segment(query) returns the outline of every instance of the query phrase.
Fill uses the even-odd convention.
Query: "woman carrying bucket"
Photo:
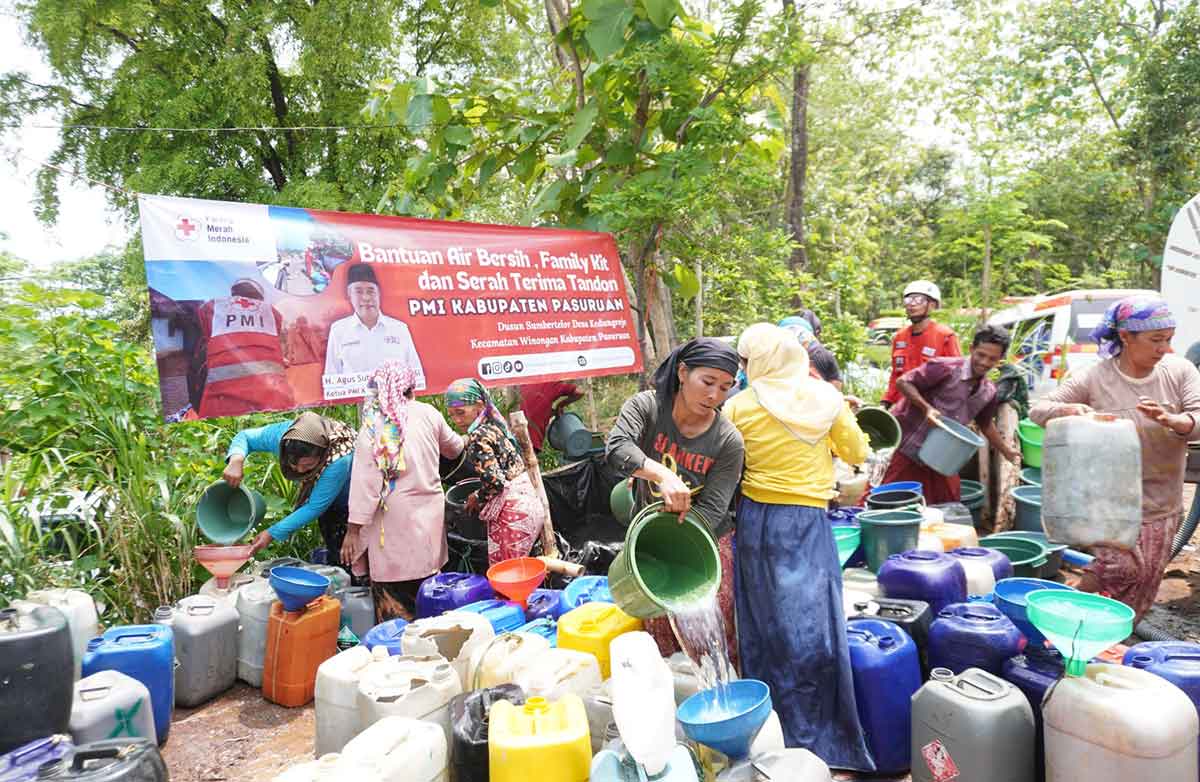
[[[399,618],[410,620],[415,617],[417,592],[422,580],[439,571],[448,558],[444,524],[445,500],[439,474],[439,457],[454,459],[463,451],[463,439],[453,431],[435,407],[412,399],[418,376],[413,368],[401,362],[388,362],[375,370],[355,449],[350,488],[348,528],[341,552],[341,560],[351,565],[353,574],[360,577],[369,573],[378,622]]]
[[[735,670],[737,649],[733,610],[733,537],[730,507],[743,466],[743,446],[740,434],[718,411],[735,382],[739,366],[737,354],[730,346],[712,337],[691,340],[673,351],[654,373],[654,390],[640,392],[626,401],[606,443],[606,461],[618,474],[639,479],[635,483],[635,512],[660,499],[668,512],[682,514],[693,511],[704,519],[718,541],[723,579],[717,597],[724,620],[727,648]],[[680,650],[667,618],[661,616],[644,623],[665,656]]]
[[[235,488],[242,482],[245,460],[249,453],[266,452],[276,455],[284,478],[301,484],[293,512],[255,537],[252,546],[252,556],[276,541],[285,539],[305,525],[316,519],[331,560],[337,558],[345,534],[348,509],[349,485],[355,434],[349,426],[312,412],[305,412],[295,419],[241,431],[233,438],[227,454],[227,465],[222,478]]]
[[[1200,373],[1188,360],[1169,353],[1176,323],[1165,302],[1154,297],[1130,297],[1109,306],[1102,323],[1091,333],[1105,359],[1080,375],[1074,376],[1031,408],[1030,418],[1040,426],[1060,416],[1085,415],[1093,411],[1108,413],[1133,421],[1141,444],[1142,474],[1142,520],[1136,549],[1131,551],[1109,546],[1093,546],[1094,561],[1088,566],[1078,588],[1092,592],[1104,591],[1132,608],[1139,619],[1149,610],[1157,594],[1182,514],[1182,493],[1188,442],[1200,440]]]
[[[853,465],[862,464],[869,453],[868,441],[840,392],[829,383],[809,377],[809,355],[787,330],[763,322],[749,327],[740,337],[737,350],[744,360],[750,389],[728,401],[723,414],[738,428],[745,443],[745,470],[737,513],[736,590],[742,675],[768,683],[788,747],[805,747],[833,767],[873,771],[858,717],[848,651],[839,559],[826,511],[835,493],[832,454]]]
[[[451,383],[445,394],[448,413],[455,426],[467,434],[465,450],[466,462],[480,478],[480,488],[467,498],[467,509],[471,514],[477,512],[487,531],[489,566],[507,559],[527,556],[541,532],[545,519],[545,511],[529,477],[515,438],[485,387],[476,378],[462,378]]]

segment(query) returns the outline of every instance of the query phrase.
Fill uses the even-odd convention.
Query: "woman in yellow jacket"
[[[840,392],[827,382],[808,376],[808,353],[790,332],[765,322],[749,327],[739,339],[738,353],[745,362],[749,386],[726,403],[723,411],[741,433],[745,444],[745,466],[736,518],[736,602],[742,675],[767,682],[782,725],[787,746],[807,748],[833,767],[873,771],[857,714],[846,636],[840,566],[826,510],[835,493],[832,453],[850,464],[861,464],[869,453],[868,442]]]

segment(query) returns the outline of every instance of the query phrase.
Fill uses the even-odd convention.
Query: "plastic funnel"
[[[751,745],[770,714],[772,705],[768,686],[762,680],[742,679],[719,685],[715,688],[701,691],[689,697],[678,707],[676,716],[688,738],[717,750],[734,761],[748,756]]]
[[[1026,598],[1028,619],[1040,630],[1067,660],[1066,673],[1071,676],[1082,676],[1090,659],[1103,650],[1127,637],[1132,631],[1135,613],[1132,608],[1118,601],[1093,594],[1073,591],[1040,590],[1028,594]]]
[[[995,604],[1017,627],[1026,637],[1030,646],[1040,648],[1044,646],[1045,638],[1027,618],[1026,599],[1029,594],[1039,590],[1075,591],[1072,587],[1055,582],[1032,578],[1008,578],[997,581],[994,590]]]
[[[861,527],[839,526],[832,529],[837,549],[840,566],[844,567],[847,562],[857,549],[861,540]]]
[[[266,502],[261,494],[241,484],[236,488],[221,480],[209,486],[199,500],[196,510],[197,525],[204,536],[215,544],[230,544],[242,539],[265,517]]]
[[[227,546],[217,545],[200,545],[193,548],[193,553],[197,561],[216,579],[217,585],[220,589],[226,589],[230,578],[252,555],[252,545]]]
[[[520,604],[523,612],[527,607],[527,598],[543,583],[546,573],[546,564],[540,560],[529,556],[502,561],[489,568],[486,575],[493,589],[511,600]]]
[[[281,566],[271,569],[269,577],[269,582],[283,605],[284,610],[290,612],[302,611],[309,603],[324,594],[330,586],[330,578],[303,568]]]

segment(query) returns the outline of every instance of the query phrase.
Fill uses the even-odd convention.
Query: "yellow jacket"
[[[765,409],[758,402],[751,388],[737,394],[724,404],[723,411],[741,433],[745,444],[745,468],[741,486],[743,495],[761,503],[826,507],[830,499],[836,496],[832,453],[851,465],[861,464],[869,453],[868,439],[859,427],[855,417],[847,405],[838,415],[828,435],[816,445],[809,445],[796,437]]]

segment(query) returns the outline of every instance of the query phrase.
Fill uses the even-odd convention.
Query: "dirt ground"
[[[246,779],[268,780],[289,766],[312,759],[315,724],[313,705],[290,710],[263,700],[259,690],[239,682],[236,687],[212,702],[196,709],[176,709],[169,739],[162,751],[173,782],[221,782]],[[1200,642],[1200,537],[1199,533],[1168,567],[1155,606],[1147,617],[1148,622],[1182,640]],[[879,782],[907,782],[911,777],[861,777],[850,774],[836,774],[837,780],[870,779]],[[1185,486],[1185,508],[1190,506],[1194,485]]]

